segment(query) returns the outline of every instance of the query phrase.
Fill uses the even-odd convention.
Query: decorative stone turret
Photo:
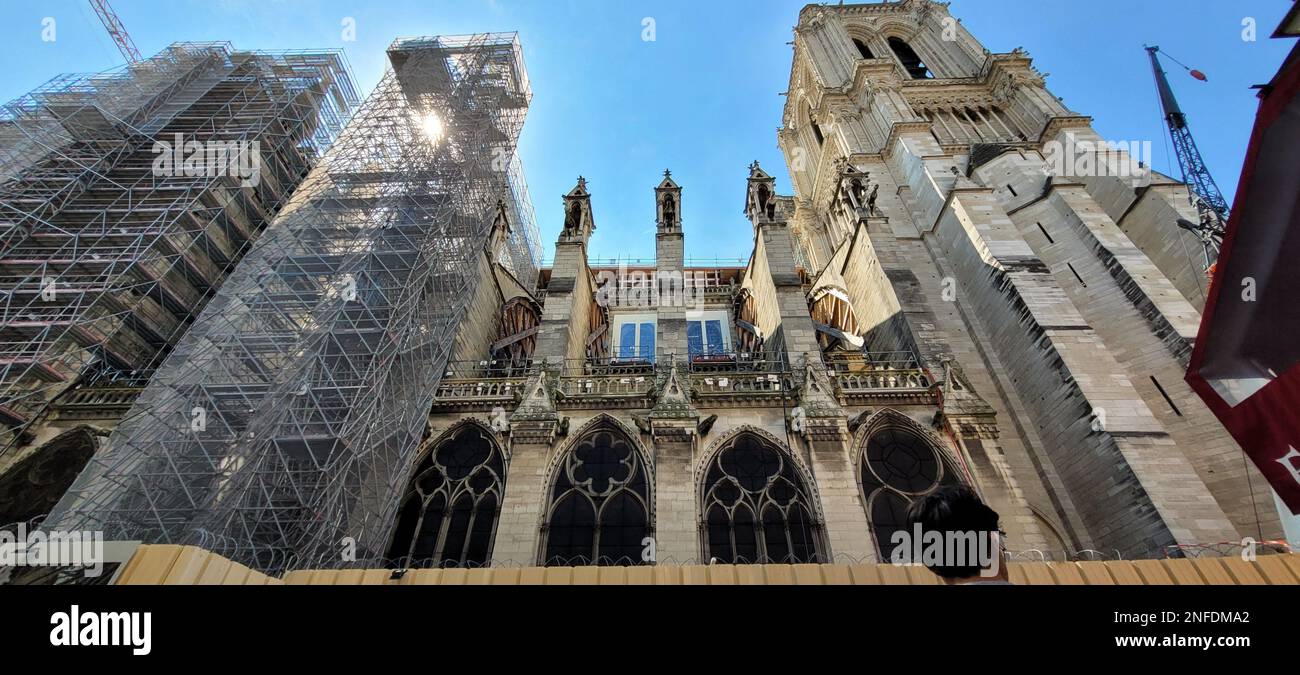
[[[954,437],[969,438],[996,439],[998,436],[996,412],[965,380],[958,366],[952,360],[945,360],[943,364],[944,370],[943,380],[940,384],[941,398],[941,407],[935,417],[934,424],[936,429],[949,431]]]
[[[871,183],[869,171],[861,170],[846,158],[841,158],[835,163],[839,179],[834,202],[853,222],[865,222],[873,216],[884,216],[876,206],[880,185]]]
[[[786,221],[787,216],[775,192],[775,180],[755,161],[750,167],[746,213],[755,228],[759,247],[755,255],[762,255],[774,289],[780,314],[780,330],[789,364],[795,375],[800,398],[788,421],[791,428],[810,442],[829,441],[838,448],[838,442],[847,436],[846,416],[836,399],[824,365],[798,271],[790,229]]]
[[[657,444],[664,443],[690,443],[695,435],[699,424],[700,415],[690,401],[689,380],[680,376],[677,363],[675,360],[668,372],[663,378],[658,388],[659,394],[655,407],[648,416],[652,436]]]
[[[558,244],[573,243],[581,243],[584,247],[588,242],[595,228],[594,220],[591,209],[591,197],[587,190],[586,178],[579,176],[577,185],[567,194],[563,197],[565,210],[565,217],[564,224]]]
[[[671,172],[666,170],[662,182],[655,188],[657,220],[656,249],[656,282],[658,286],[657,329],[657,345],[659,353],[683,359],[688,357],[688,347],[686,339],[686,305],[695,298],[686,294],[685,283],[684,234],[682,229],[681,208],[682,188],[671,178]]]
[[[556,410],[553,395],[553,378],[543,369],[529,383],[526,396],[510,419],[510,430],[512,442],[518,445],[551,445],[555,440],[561,425],[561,419]]]
[[[595,226],[586,180],[579,176],[577,185],[563,197],[565,212],[564,225],[556,244],[555,260],[551,274],[534,356],[535,361],[556,366],[567,361],[570,367],[586,358],[586,343],[572,337],[570,326],[573,321],[583,322],[591,320],[593,283],[587,260],[587,244]]]
[[[848,424],[846,415],[836,399],[832,383],[819,359],[805,357],[801,372],[802,380],[798,397],[798,406],[792,414],[790,422],[793,431],[800,434],[810,443],[838,443],[848,437]]]
[[[748,186],[745,213],[756,228],[761,224],[777,220],[777,196],[775,190],[775,179],[761,168],[759,162],[754,161],[749,168]]]
[[[680,231],[682,227],[681,210],[681,204],[682,188],[671,178],[671,171],[665,169],[663,181],[655,188],[658,232],[662,233]]]

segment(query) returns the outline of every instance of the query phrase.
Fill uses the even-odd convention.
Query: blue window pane
[[[619,358],[631,358],[635,356],[636,335],[637,325],[632,323],[624,323],[620,329]]]
[[[696,321],[689,321],[687,324],[688,349],[690,357],[694,357],[704,353],[704,348],[702,334],[701,323]]]
[[[711,320],[706,322],[706,327],[708,342],[708,349],[710,354],[719,354],[725,352],[725,344],[723,339],[722,326],[721,321],[717,320]]]
[[[640,327],[640,357],[648,361],[653,361],[655,354],[655,324],[651,323],[643,323]]]

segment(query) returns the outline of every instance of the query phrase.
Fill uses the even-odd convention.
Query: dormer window
[[[706,311],[696,316],[687,318],[687,341],[689,354],[693,361],[698,357],[710,357],[726,355],[731,351],[729,316],[728,311]]]
[[[617,341],[614,351],[619,362],[634,362],[655,363],[656,318],[652,314],[623,316],[616,319],[617,332],[616,330]]]

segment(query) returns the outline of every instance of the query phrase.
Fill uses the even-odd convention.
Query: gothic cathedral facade
[[[555,565],[733,562],[887,561],[910,503],[945,484],[969,484],[1001,514],[1009,548],[1058,559],[1089,550],[1127,558],[1160,556],[1174,547],[1278,535],[1279,524],[1267,485],[1182,379],[1204,301],[1205,276],[1176,222],[1197,217],[1183,185],[1102,146],[1088,119],[1055,98],[1025,52],[990,53],[937,1],[805,7],[800,14],[780,143],[795,195],[777,195],[774,178],[756,163],[748,170],[744,203],[755,243],[746,267],[690,267],[684,258],[683,190],[667,172],[655,189],[657,260],[638,267],[603,268],[589,261],[587,243],[596,225],[583,179],[564,198],[564,227],[538,284],[516,279],[496,260],[509,224],[502,220],[480,262],[482,278],[458,335],[395,526],[389,558],[415,565]]]

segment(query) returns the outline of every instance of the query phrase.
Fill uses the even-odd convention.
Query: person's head
[[[969,542],[972,534],[979,551],[987,553],[991,564],[983,566],[974,551],[965,551],[964,559],[945,560],[940,564],[927,564],[927,568],[948,583],[1006,578],[1006,568],[1002,553],[998,513],[983,503],[973,490],[964,486],[947,486],[915,502],[908,509],[908,530],[914,532],[919,527],[921,533],[936,532],[947,541],[955,540]],[[948,537],[962,533],[966,537]]]

